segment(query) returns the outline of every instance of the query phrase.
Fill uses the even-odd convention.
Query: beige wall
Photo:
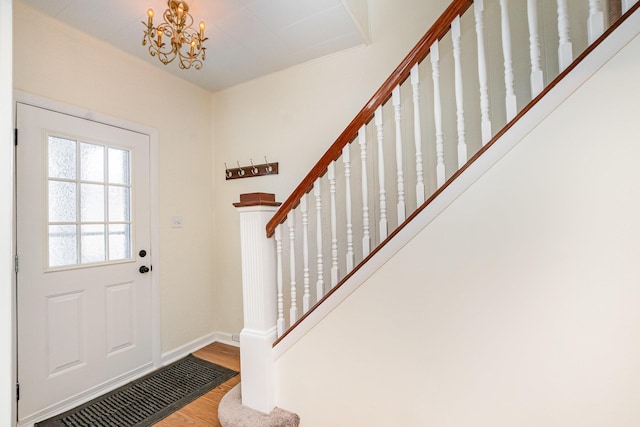
[[[640,381],[640,287],[640,223],[640,171],[636,165],[640,152],[640,129],[636,118],[640,84],[634,77],[640,72],[640,38],[636,38],[455,202],[331,314],[275,362],[279,379],[277,405],[299,413],[304,426],[350,425],[457,426],[637,426],[640,419],[637,385]]]
[[[324,152],[343,130],[449,3],[443,0],[430,2],[371,0],[369,4],[369,22],[372,40],[372,45],[358,47],[285,70],[214,94],[214,114],[216,234],[216,270],[219,278],[216,317],[220,330],[238,333],[242,327],[242,298],[238,216],[231,204],[238,200],[239,194],[258,191],[276,193],[278,201],[283,201],[302,179]],[[231,167],[237,161],[246,166],[251,158],[257,163],[264,161],[263,156],[280,163],[280,174],[275,176],[228,181],[224,180],[224,161]]]
[[[211,163],[212,155],[211,94],[115,49],[82,33],[64,26],[17,1],[14,7],[14,85],[16,89],[151,127],[158,130],[159,182],[153,183],[159,187],[159,225],[161,257],[152,260],[160,269],[162,350],[167,351],[215,331],[214,319],[215,283],[213,261],[213,215],[214,207]],[[173,229],[168,226],[171,215],[184,216],[184,229]]]

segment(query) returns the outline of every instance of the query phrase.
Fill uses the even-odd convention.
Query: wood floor
[[[220,400],[231,389],[240,382],[240,376],[239,374],[221,385],[157,423],[153,426],[166,427],[197,426],[210,426],[221,427],[218,418],[217,411]],[[240,372],[240,359],[239,348],[216,342],[205,347],[193,353],[194,355],[203,359]]]

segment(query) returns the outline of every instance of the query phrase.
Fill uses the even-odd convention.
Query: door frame
[[[20,103],[61,113],[87,120],[143,134],[149,136],[150,188],[150,232],[151,244],[150,249],[154,262],[154,272],[151,276],[151,310],[152,314],[151,325],[151,340],[153,369],[161,367],[161,352],[160,287],[159,277],[161,272],[160,264],[159,225],[159,204],[158,133],[157,129],[104,114],[95,112],[79,107],[20,91],[14,90],[13,109],[14,127],[17,127],[17,105]],[[17,342],[17,313],[13,313],[13,327]],[[13,273],[13,295],[17,296],[16,279],[17,273]],[[13,222],[13,232],[15,237],[17,229],[17,216]],[[127,378],[114,386],[128,382],[133,378]],[[13,371],[17,378],[17,366]],[[16,346],[15,353],[16,361],[18,348]],[[13,184],[15,190],[15,178]]]

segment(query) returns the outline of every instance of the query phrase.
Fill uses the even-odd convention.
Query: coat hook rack
[[[265,164],[254,164],[253,159],[249,161],[250,165],[246,166],[241,166],[238,160],[236,161],[237,167],[229,169],[225,161],[225,179],[228,180],[261,176],[278,174],[278,162],[269,162],[264,155]]]

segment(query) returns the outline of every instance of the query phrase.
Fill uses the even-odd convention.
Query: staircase
[[[614,90],[617,76],[628,76],[638,62],[639,3],[631,1],[459,1],[452,3],[266,224],[267,236],[276,242],[264,244],[268,262],[263,283],[274,312],[247,328],[254,336],[263,326],[262,342],[275,342],[263,366],[274,403],[299,413],[305,425],[521,425],[583,425],[635,425],[640,419],[620,412],[630,400],[623,376],[607,368],[609,359],[637,374],[639,369],[619,355],[639,353],[627,343],[638,329],[630,303],[640,301],[630,278],[640,274],[627,255],[640,234],[635,224],[640,177],[633,170],[640,132],[629,113],[639,89]],[[598,350],[596,337],[611,345],[596,357],[587,357],[605,381],[584,382],[580,357]],[[589,316],[603,307],[619,316]],[[593,410],[594,400],[619,411]],[[612,332],[627,328],[634,332],[612,339]],[[584,337],[579,322],[593,334]],[[602,292],[603,280],[614,294]],[[245,320],[251,308],[245,297]],[[246,251],[243,238],[243,278]],[[249,379],[243,366],[243,386]]]

